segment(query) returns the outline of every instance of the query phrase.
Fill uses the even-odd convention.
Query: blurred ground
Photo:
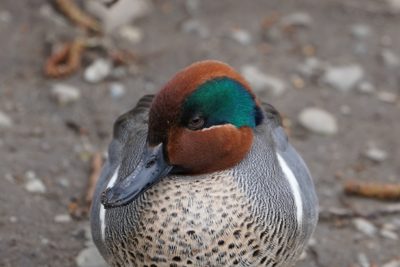
[[[90,83],[84,80],[84,69],[95,60],[107,56],[101,49],[91,51],[84,57],[83,68],[71,76],[63,79],[44,78],[42,70],[50,45],[83,33],[55,12],[47,2],[38,0],[2,0],[0,4],[0,208],[0,266],[77,266],[77,256],[88,245],[87,220],[74,220],[69,217],[67,208],[72,197],[79,197],[84,193],[90,170],[90,155],[96,151],[105,151],[111,137],[112,123],[117,116],[132,107],[143,94],[157,91],[177,70],[197,60],[211,58],[225,61],[252,78],[258,95],[278,108],[286,117],[291,129],[291,140],[309,165],[316,184],[322,211],[329,211],[338,208],[368,212],[394,204],[345,196],[342,192],[342,182],[349,178],[371,181],[400,182],[400,122],[400,1],[355,0],[225,1],[154,1],[148,14],[124,30],[115,30],[109,38],[114,43],[109,46],[129,49],[138,58],[129,66],[114,70],[98,83]],[[400,266],[391,260],[400,260],[400,220],[398,216],[377,216],[360,219],[322,219],[305,257],[297,265],[302,267],[359,266]],[[321,123],[325,136],[301,127],[298,114],[307,107],[315,107],[327,111],[333,122],[323,119]],[[61,84],[72,86],[66,94],[72,97],[71,103],[61,104],[54,100],[54,88]],[[79,262],[80,267],[91,264]],[[77,134],[74,125],[81,129]]]

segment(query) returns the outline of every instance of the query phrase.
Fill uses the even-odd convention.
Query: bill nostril
[[[145,168],[149,168],[155,164],[156,162],[156,158],[154,158],[150,159],[145,165]]]

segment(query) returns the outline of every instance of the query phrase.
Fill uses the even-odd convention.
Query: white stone
[[[76,88],[67,84],[57,83],[52,86],[51,90],[51,94],[54,99],[59,103],[62,104],[66,104],[74,102],[80,99],[80,90]]]
[[[111,97],[116,99],[119,98],[120,98],[125,94],[126,90],[124,85],[120,83],[116,82],[114,82],[110,84],[110,93]]]
[[[386,91],[379,91],[377,94],[378,99],[381,101],[386,103],[393,104],[397,101],[398,96],[394,93]]]
[[[111,62],[105,59],[97,59],[89,66],[85,69],[84,74],[84,80],[90,83],[97,83],[103,81],[110,73],[112,69],[112,65]]]
[[[308,14],[303,12],[297,12],[288,15],[282,18],[280,22],[282,26],[286,27],[290,26],[305,27],[310,27],[313,21],[312,17]]]
[[[369,37],[371,34],[371,30],[369,26],[364,24],[356,24],[351,26],[351,32],[353,36],[354,37],[359,39],[363,39]]]
[[[331,67],[327,69],[322,78],[322,81],[333,88],[343,92],[347,92],[354,88],[362,79],[364,75],[363,69],[358,65],[349,65],[347,66]]]
[[[243,45],[247,45],[251,44],[252,40],[252,38],[249,32],[242,29],[233,29],[231,32],[231,38],[237,42]]]
[[[383,49],[381,53],[381,56],[382,60],[386,67],[393,68],[399,67],[400,65],[400,59],[392,50],[388,49]]]
[[[399,67],[400,65],[400,58],[391,50],[386,48],[382,50],[381,54],[382,60],[386,67],[393,68]]]
[[[8,128],[12,127],[13,123],[12,119],[6,114],[1,111],[0,112],[0,128]]]
[[[400,260],[393,260],[391,261],[386,263],[381,266],[383,267],[400,267]]]
[[[127,40],[133,44],[136,44],[142,41],[143,37],[143,34],[140,28],[132,26],[133,25],[125,25],[121,27],[120,26],[119,32],[120,36]]]
[[[371,94],[375,92],[375,88],[373,84],[369,82],[365,81],[361,81],[357,87],[357,91],[360,93],[367,94]]]
[[[372,237],[376,234],[377,230],[377,228],[370,222],[369,221],[362,218],[357,218],[352,220],[353,224],[357,230],[366,235],[370,237]]]
[[[241,68],[241,72],[245,78],[250,84],[253,90],[260,92],[265,91],[269,92],[275,96],[279,96],[283,94],[286,90],[286,86],[284,82],[277,78],[267,74],[262,73],[259,69],[254,66],[250,65],[246,65]]]
[[[394,232],[389,230],[383,229],[380,232],[381,236],[387,239],[396,240],[400,239],[399,238],[398,235]]]
[[[37,193],[41,193],[41,194],[46,192],[46,187],[43,182],[39,179],[33,171],[28,171],[27,173],[26,171],[25,178],[26,182],[25,184],[25,188],[28,192]]]
[[[297,259],[300,261],[304,261],[307,257],[307,252],[304,250],[301,254],[299,258]]]
[[[314,57],[310,57],[305,60],[305,62],[299,65],[298,64],[297,70],[303,77],[307,78],[311,78],[319,75],[324,71],[325,67],[326,67],[324,63],[322,63],[319,59]]]
[[[107,263],[105,262],[95,246],[93,245],[84,249],[80,252],[76,258],[76,263],[78,267],[108,267]]]
[[[371,160],[377,162],[382,162],[387,159],[388,155],[386,151],[383,150],[376,147],[370,146],[364,153],[365,157],[366,157]]]
[[[72,219],[70,215],[68,214],[59,214],[54,217],[54,221],[57,223],[68,223],[72,221]]]
[[[358,263],[359,263],[361,267],[370,267],[370,260],[369,262],[368,258],[365,253],[358,253],[357,257]]]
[[[101,3],[96,1],[83,1],[86,6],[86,10],[93,14],[101,20],[103,27],[106,32],[112,32],[113,30],[134,20],[145,16],[152,10],[152,6],[151,1],[143,0],[120,0],[111,7],[113,8],[108,8]]]
[[[0,13],[0,22],[7,23],[11,22],[12,18],[12,16],[10,12],[6,10],[1,10]]]
[[[330,113],[324,110],[317,108],[307,108],[302,110],[298,118],[301,125],[310,131],[318,134],[327,135],[332,135],[337,133],[338,129],[336,118]]]
[[[9,220],[11,223],[14,223],[18,222],[18,218],[15,216],[11,216],[10,215]]]
[[[47,245],[50,243],[50,240],[44,237],[40,237],[40,240],[41,244],[46,246]]]
[[[400,0],[386,0],[387,3],[389,8],[389,11],[393,13],[400,13]]]

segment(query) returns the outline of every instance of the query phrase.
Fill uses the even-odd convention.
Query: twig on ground
[[[366,182],[354,180],[344,182],[344,190],[346,194],[352,195],[356,195],[369,198],[375,198],[383,200],[400,200],[400,184],[375,183],[371,182]]]
[[[61,12],[62,12],[72,21],[76,24],[86,29],[99,33],[101,32],[101,27],[98,21],[93,18],[88,14],[87,14],[82,10],[79,7],[74,1],[75,0],[55,0],[58,8],[59,8]]]
[[[103,159],[101,153],[96,153],[92,156],[91,167],[91,172],[89,176],[88,181],[87,188],[84,196],[81,200],[74,198],[69,202],[68,209],[70,214],[73,218],[80,219],[87,217],[88,215],[93,198],[94,193],[96,184],[101,172],[101,170],[103,163]]]
[[[76,38],[72,43],[68,43],[64,45],[61,49],[50,56],[47,60],[45,64],[44,71],[45,75],[54,78],[58,78],[69,75],[73,73],[79,69],[81,62],[82,54],[85,48],[85,39],[81,38]]]

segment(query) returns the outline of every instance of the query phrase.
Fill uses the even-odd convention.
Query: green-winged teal
[[[317,200],[312,180],[307,167],[297,152],[289,143],[281,124],[279,113],[270,105],[261,103],[251,90],[248,83],[234,70],[226,64],[216,61],[202,61],[189,66],[176,74],[157,95],[143,97],[135,108],[119,117],[115,123],[113,138],[109,148],[109,156],[98,183],[91,213],[92,235],[99,250],[110,266],[292,266],[301,254],[317,223]]]

